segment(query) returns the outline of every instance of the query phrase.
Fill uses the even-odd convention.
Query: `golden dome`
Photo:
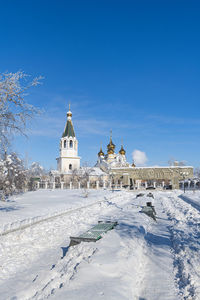
[[[109,154],[114,154],[114,150],[110,149],[108,149],[107,152]]]
[[[122,144],[121,146],[121,150],[120,148],[119,154],[124,155],[125,155],[126,151],[124,149]]]
[[[67,117],[72,117],[72,115],[71,111],[68,111],[67,113]]]
[[[132,167],[136,167],[136,166],[133,161],[132,166]]]
[[[110,141],[108,145],[107,146],[107,153],[110,154],[114,154],[115,146],[112,141],[112,130],[111,132]]]
[[[104,152],[102,151],[102,147],[101,147],[99,152],[98,153],[99,158],[100,156],[104,156]]]

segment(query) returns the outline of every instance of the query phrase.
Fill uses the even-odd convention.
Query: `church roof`
[[[67,137],[65,136],[70,137],[75,137],[75,134],[72,122],[71,120],[67,120],[67,124],[66,124],[64,132],[62,136],[63,137]]]

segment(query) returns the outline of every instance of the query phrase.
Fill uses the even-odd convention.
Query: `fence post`
[[[99,189],[99,181],[96,181],[96,189]]]

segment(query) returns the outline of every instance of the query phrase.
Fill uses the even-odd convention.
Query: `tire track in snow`
[[[177,293],[176,288],[174,283],[173,268],[173,256],[171,253],[171,246],[170,233],[167,227],[170,221],[166,217],[166,215],[160,202],[160,198],[155,192],[154,197],[155,195],[154,203],[157,214],[157,222],[153,221],[150,217],[146,227],[144,237],[146,244],[145,246],[146,258],[145,274],[143,283],[141,287],[140,299],[151,300],[175,300],[179,299]]]

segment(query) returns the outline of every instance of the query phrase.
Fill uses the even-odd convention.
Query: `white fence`
[[[89,182],[89,181],[85,184],[83,184],[79,182],[75,183],[69,182],[70,183],[62,182],[58,183],[56,182],[42,181],[38,181],[35,183],[35,187],[38,189],[87,189],[103,189],[107,188],[114,189],[122,189],[123,187],[122,182],[114,184],[111,184],[113,183],[107,181],[99,182],[100,181]]]

